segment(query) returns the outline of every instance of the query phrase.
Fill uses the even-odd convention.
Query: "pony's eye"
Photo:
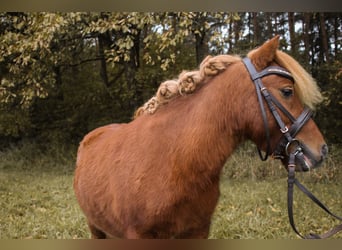
[[[280,90],[282,94],[285,98],[288,98],[292,96],[293,94],[293,89],[291,88],[285,88]]]

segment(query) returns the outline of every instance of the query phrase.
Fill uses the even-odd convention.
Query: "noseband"
[[[257,72],[250,59],[246,57],[243,61],[255,86],[259,104],[261,109],[262,117],[265,129],[267,144],[266,152],[264,157],[258,147],[258,150],[261,160],[266,161],[270,153],[270,133],[268,124],[267,115],[264,105],[263,96],[283,135],[281,139],[273,153],[274,158],[283,159],[287,156],[289,158],[288,165],[288,213],[290,224],[293,229],[301,238],[308,239],[318,239],[327,238],[341,231],[342,229],[342,224],[335,227],[326,233],[321,235],[314,234],[310,234],[306,236],[301,235],[296,228],[293,217],[293,187],[296,186],[322,209],[335,218],[341,221],[342,218],[334,214],[296,179],[295,176],[295,165],[299,163],[303,171],[309,170],[310,166],[306,162],[304,158],[304,151],[311,159],[315,159],[310,154],[310,150],[306,149],[306,146],[299,141],[296,136],[303,126],[308,122],[312,115],[312,111],[306,107],[296,120],[287,110],[267,89],[262,83],[261,78],[273,74],[281,76],[291,80],[294,84],[294,80],[291,74],[284,68],[276,66],[270,66],[259,72]],[[281,118],[276,108],[277,107],[292,123],[289,129]]]

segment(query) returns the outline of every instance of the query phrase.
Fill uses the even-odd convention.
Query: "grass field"
[[[0,153],[1,160],[0,167],[0,239],[67,239],[86,238],[90,237],[84,217],[77,204],[72,187],[75,151],[56,147],[47,151],[37,150],[36,145],[28,143],[21,147],[14,147]],[[213,218],[211,227],[210,238],[249,239],[294,239],[298,238],[290,227],[287,216],[286,197],[286,174],[278,162],[271,161],[262,164],[250,147],[243,147],[229,159],[222,174],[221,189],[221,198]],[[328,160],[326,166],[312,172],[298,175],[299,179],[333,211],[342,215],[342,191],[340,156],[340,152],[336,149]],[[295,190],[295,219],[298,229],[305,234],[312,232],[321,233],[339,223],[329,217],[297,190]],[[341,232],[333,238],[342,238]]]

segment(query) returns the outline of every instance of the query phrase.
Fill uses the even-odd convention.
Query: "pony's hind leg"
[[[88,222],[88,226],[90,230],[92,239],[105,239],[107,238],[105,233],[104,232],[100,230],[96,227]]]

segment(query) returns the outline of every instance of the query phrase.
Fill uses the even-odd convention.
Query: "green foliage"
[[[2,21],[9,25],[2,28],[0,39],[0,63],[2,67],[2,72],[7,72],[1,76],[1,87],[0,98],[7,103],[16,99],[24,107],[29,106],[32,100],[36,97],[45,98],[48,94],[45,88],[54,84],[54,78],[51,68],[56,57],[51,50],[51,44],[56,34],[67,23],[61,15],[53,13],[14,14],[10,13],[1,15]]]
[[[1,142],[27,137],[38,137],[43,140],[75,142],[80,140],[85,133],[97,126],[112,122],[128,122],[136,108],[152,96],[159,84],[164,80],[174,78],[183,70],[190,70],[197,68],[202,59],[208,54],[216,54],[229,53],[244,54],[275,34],[283,35],[281,49],[289,52],[310,71],[314,74],[324,92],[326,99],[318,111],[317,121],[322,127],[331,142],[340,143],[342,137],[336,130],[340,127],[341,73],[340,53],[341,43],[341,17],[336,13],[325,13],[327,35],[332,43],[328,52],[323,50],[322,42],[316,34],[323,34],[319,13],[293,13],[295,23],[302,24],[288,39],[289,25],[289,13],[269,13],[183,12],[96,12],[86,13],[82,12],[54,13],[38,12],[40,13],[0,13],[0,130]]]
[[[317,111],[316,119],[320,128],[324,131],[324,133],[327,137],[331,143],[341,143],[342,135],[342,112],[341,114],[342,106],[342,61],[335,61],[331,64],[326,64],[320,67],[317,76],[318,81],[321,83],[322,88],[324,97],[324,101]]]
[[[23,132],[29,133],[30,129],[30,121],[29,114],[27,109],[23,109],[17,108],[7,104],[1,104],[0,107],[0,135],[4,138],[18,138],[23,135]]]

